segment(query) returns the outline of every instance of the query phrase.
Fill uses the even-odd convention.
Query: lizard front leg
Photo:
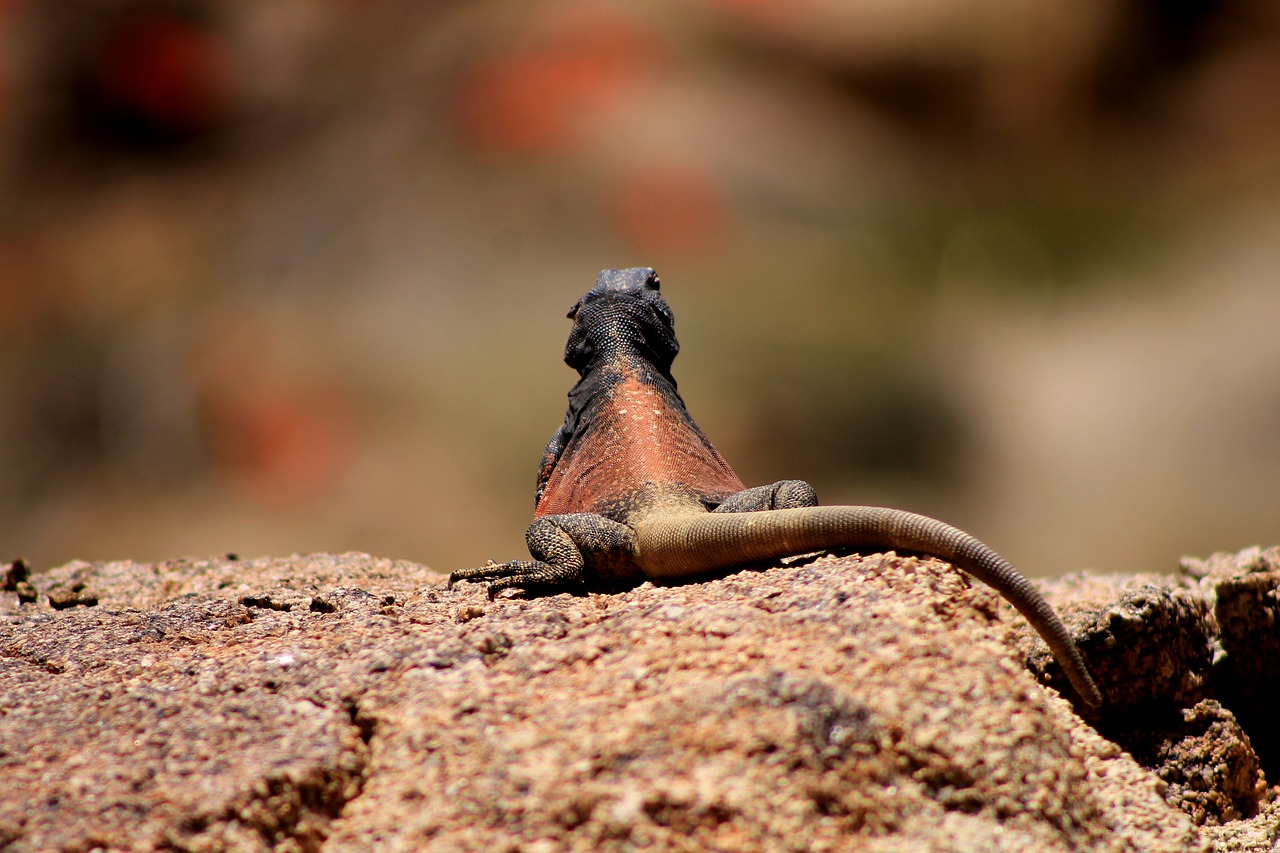
[[[714,508],[713,512],[751,512],[814,506],[818,505],[817,493],[810,484],[801,480],[782,480],[769,485],[748,488],[731,495]]]
[[[503,589],[518,588],[526,592],[557,591],[584,584],[588,568],[595,577],[618,578],[640,574],[634,562],[634,535],[629,527],[592,512],[541,516],[531,524],[526,533],[526,541],[533,559],[488,564],[480,567],[456,570],[449,576],[449,587],[458,581],[487,582],[490,599]]]

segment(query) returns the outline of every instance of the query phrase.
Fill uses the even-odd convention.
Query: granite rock
[[[1117,701],[1087,719],[1049,686],[1061,683],[1012,609],[944,562],[890,554],[822,559],[671,586],[646,583],[623,592],[489,600],[477,585],[445,589],[442,577],[416,564],[347,553],[243,561],[231,557],[158,563],[73,563],[30,578],[37,600],[0,593],[0,850],[462,850],[733,849],[754,850],[1200,850],[1277,825],[1260,770],[1238,769],[1253,755],[1243,714],[1218,699],[1212,653],[1218,625],[1203,577],[1079,580],[1046,585]],[[1142,751],[1131,722],[1157,705],[1186,730]],[[1179,632],[1166,650],[1104,652],[1143,634],[1125,633],[1136,619]],[[77,604],[57,609],[59,590],[78,594]]]

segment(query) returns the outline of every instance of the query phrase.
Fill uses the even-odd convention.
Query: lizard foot
[[[460,569],[451,573],[448,582],[449,589],[458,581],[487,583],[488,598],[492,599],[503,589],[516,588],[526,592],[544,591],[549,592],[559,591],[568,586],[583,583],[581,567],[565,567],[534,560],[516,560],[503,563],[490,562],[480,567]]]

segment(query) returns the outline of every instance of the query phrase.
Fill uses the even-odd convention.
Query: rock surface
[[[1279,850],[1280,814],[1250,740],[1275,697],[1258,679],[1276,646],[1275,591],[1280,585],[1280,551],[1255,551],[1185,564],[1183,577],[1072,578],[1045,585],[1094,666],[1110,704],[1085,721],[1065,698],[1036,682],[1063,683],[1041,643],[996,595],[938,561],[888,555],[829,558],[668,587],[645,584],[621,593],[489,601],[477,586],[444,590],[443,579],[418,565],[357,555],[69,565],[29,578],[17,567],[0,597],[0,850],[583,850],[610,849],[1107,851]]]

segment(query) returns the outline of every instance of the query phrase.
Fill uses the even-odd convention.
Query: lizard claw
[[[502,590],[516,588],[526,592],[537,590],[553,591],[564,587],[576,581],[581,582],[581,573],[567,572],[551,564],[535,560],[516,560],[503,563],[488,562],[485,566],[455,570],[449,577],[448,587],[452,588],[457,581],[486,582],[488,594],[491,601]]]
[[[502,570],[508,564],[500,564],[491,559],[482,566],[477,567],[457,569],[450,573],[447,583],[447,589],[452,589],[458,581],[482,581],[502,576]]]
[[[456,570],[450,574],[448,582],[449,589],[458,581],[481,582],[489,582],[491,599],[496,587],[500,589],[519,584],[523,578],[532,574],[538,574],[537,567],[546,565],[527,560],[519,560],[500,563],[490,560],[483,566]]]

